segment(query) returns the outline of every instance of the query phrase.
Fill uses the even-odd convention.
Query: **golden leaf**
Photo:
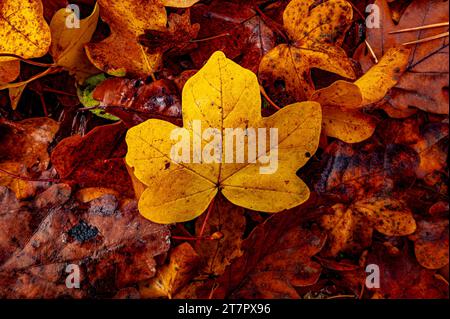
[[[51,41],[51,36],[49,27],[45,21],[43,15],[43,7],[40,0],[2,0],[0,3],[0,53],[14,54],[22,57],[26,59],[40,57],[46,54],[49,48]],[[14,57],[0,57],[0,62],[16,60]]]
[[[69,15],[74,14],[63,9],[56,12],[51,21],[50,26],[52,37],[52,44],[50,48],[50,52],[56,64],[63,67],[68,70],[70,74],[74,74],[80,84],[88,77],[101,72],[92,65],[88,59],[84,50],[84,45],[90,41],[97,25],[99,14],[99,6],[96,4],[93,11],[90,16],[84,19],[80,20],[79,28],[67,28],[66,21]]]
[[[144,34],[146,30],[158,30],[162,31],[166,26],[167,22],[167,15],[164,7],[159,0],[150,0],[145,2],[136,0],[99,0],[100,10],[100,14],[103,20],[110,26],[111,34],[108,38],[98,43],[89,43],[85,46],[88,57],[93,64],[98,68],[109,74],[117,76],[123,76],[127,73],[139,76],[147,76],[157,70],[161,61],[161,53],[147,53],[146,49],[139,44],[137,40],[139,36]]]
[[[219,189],[227,199],[235,204],[249,209],[267,212],[277,212],[302,204],[309,196],[309,190],[305,183],[296,176],[296,172],[315,152],[318,146],[322,118],[320,105],[315,102],[296,103],[285,107],[270,117],[262,118],[261,113],[261,98],[256,75],[226,58],[222,52],[218,51],[212,55],[206,65],[185,84],[182,95],[184,128],[180,128],[168,122],[152,119],[130,129],[127,134],[128,152],[125,159],[129,166],[133,167],[135,176],[147,186],[139,201],[139,210],[146,218],[159,223],[170,223],[191,220],[204,212]],[[246,163],[233,160],[239,155],[232,150],[232,161],[227,160],[227,144],[217,140],[221,154],[215,157],[216,161],[204,161],[195,146],[189,152],[189,162],[172,161],[172,147],[178,143],[170,139],[172,133],[187,132],[189,139],[198,138],[206,132],[216,131],[224,138],[227,128],[234,131],[239,130],[249,135],[249,128],[264,129],[277,129],[278,140],[275,146],[270,143],[266,134],[265,145],[258,150],[259,155],[251,160],[249,155]],[[275,171],[261,175],[261,169],[268,169],[267,164],[262,161],[275,157],[277,155]],[[207,141],[202,137],[200,142],[204,153],[216,140],[215,135]],[[250,138],[244,134],[242,147],[247,150]],[[199,136],[195,126],[199,121],[202,129]]]
[[[263,85],[276,84],[278,80],[284,82],[287,93],[299,101],[308,100],[314,89],[310,73],[310,68],[317,68],[335,73],[346,78],[354,79],[355,75],[352,64],[343,49],[339,47],[346,31],[350,25],[353,15],[351,5],[345,0],[330,0],[318,5],[310,11],[310,7],[314,4],[315,0],[294,0],[289,3],[284,12],[283,17],[284,27],[294,44],[281,44],[270,51],[262,58],[259,70],[259,75]]]

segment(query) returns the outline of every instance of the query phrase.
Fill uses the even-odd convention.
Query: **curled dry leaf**
[[[167,17],[165,9],[159,0],[152,0],[144,2],[136,0],[99,0],[100,10],[100,15],[105,22],[107,22],[111,30],[110,36],[99,43],[89,43],[85,46],[87,55],[92,63],[101,70],[109,74],[117,76],[123,76],[128,73],[129,74],[145,77],[153,73],[159,68],[161,60],[161,53],[148,53],[138,42],[138,37],[144,34],[146,30],[164,30],[167,22]]]
[[[448,114],[448,84],[449,80],[448,69],[448,37],[407,46],[412,50],[405,72],[387,98],[388,102],[393,108],[403,110],[409,107],[415,107],[433,113]],[[397,24],[393,21],[387,0],[376,0],[375,4],[380,8],[380,24],[383,28],[368,28],[366,34],[367,40],[370,44],[375,54],[379,58],[385,54],[387,50],[405,43],[421,39],[447,31],[449,26],[416,31],[392,34],[390,32],[412,27],[416,27],[448,21],[448,1],[433,0],[429,1],[414,1],[410,3]],[[372,56],[363,43],[355,54],[355,58],[360,61],[364,71],[369,70],[374,64]]]
[[[148,219],[161,223],[171,223],[191,220],[204,212],[219,190],[229,200],[236,205],[251,209],[267,212],[277,212],[299,205],[309,198],[309,190],[305,183],[295,175],[298,168],[304,165],[317,148],[320,133],[321,119],[320,105],[315,102],[306,102],[286,107],[270,117],[262,118],[261,113],[261,102],[258,83],[255,74],[241,67],[225,57],[222,52],[216,52],[199,72],[188,80],[183,90],[183,109],[184,135],[189,141],[182,140],[183,145],[189,145],[189,163],[172,161],[171,150],[176,143],[169,140],[174,132],[182,132],[180,128],[168,122],[152,119],[130,129],[127,134],[128,152],[126,156],[127,164],[132,167],[137,178],[147,186],[139,201],[139,211]],[[257,159],[264,155],[270,156],[273,148],[266,142],[265,150],[259,150],[258,158],[251,159],[246,163],[225,163],[225,156],[215,155],[216,162],[211,163],[191,161],[190,141],[194,134],[194,121],[200,121],[202,135],[207,127],[222,132],[228,127],[236,129],[253,128],[278,128],[278,169],[272,174],[259,174],[261,164]],[[201,140],[201,147],[209,146],[211,150],[222,139],[218,133],[210,137],[210,141]],[[217,148],[224,154],[225,144]],[[244,137],[244,148],[249,143]]]
[[[311,78],[310,69],[316,68],[335,73],[346,78],[355,79],[355,74],[352,64],[343,49],[339,47],[342,41],[346,31],[349,27],[353,17],[352,8],[349,2],[342,0],[332,0],[326,1],[310,9],[315,0],[292,0],[286,8],[283,15],[284,27],[293,44],[282,44],[267,53],[263,58],[259,67],[259,78],[269,95],[276,100],[280,99],[286,101],[285,95],[291,96],[291,101],[304,101],[309,99],[314,90],[314,86]]]
[[[96,87],[91,96],[96,100],[100,102],[100,107],[104,107],[105,111],[118,117],[124,121],[127,126],[131,127],[141,123],[150,118],[158,118],[172,121],[176,124],[181,124],[181,97],[177,88],[173,82],[165,79],[156,81],[148,84],[145,81],[137,79],[127,79],[111,78],[104,81]]]
[[[66,23],[67,17],[73,13],[64,9],[59,10],[52,18],[50,25],[52,40],[52,44],[50,48],[50,52],[56,64],[65,68],[70,74],[74,74],[80,84],[87,78],[92,75],[99,73],[100,71],[92,65],[88,59],[84,50],[84,45],[90,41],[96,28],[99,16],[99,6],[96,4],[93,11],[90,16],[79,21],[81,27],[77,28],[67,28]]]
[[[140,295],[144,298],[156,298],[167,297],[171,299],[177,292],[182,287],[188,283],[194,276],[199,265],[200,258],[191,245],[187,243],[184,243],[172,249],[169,258],[169,262],[158,270],[156,276],[149,281],[141,283],[139,289]]]

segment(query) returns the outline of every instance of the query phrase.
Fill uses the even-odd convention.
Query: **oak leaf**
[[[286,8],[283,15],[284,28],[293,44],[281,44],[270,51],[264,56],[259,67],[259,78],[270,96],[277,96],[288,95],[296,101],[307,101],[315,89],[311,78],[310,69],[316,68],[335,73],[345,78],[354,79],[355,75],[352,64],[343,49],[338,46],[342,43],[344,34],[349,27],[353,17],[352,8],[349,2],[342,0],[330,0],[322,3],[311,9],[315,0],[292,0]]]
[[[158,223],[171,223],[191,220],[204,212],[219,190],[232,203],[246,208],[268,212],[277,212],[302,204],[309,196],[309,190],[305,183],[295,175],[297,169],[304,165],[317,148],[320,133],[321,119],[321,108],[317,102],[306,102],[287,106],[272,116],[263,119],[261,115],[261,101],[259,87],[255,74],[241,67],[225,57],[222,52],[216,52],[199,72],[188,80],[184,87],[182,96],[184,129],[188,132],[190,138],[194,137],[194,121],[200,121],[201,129],[209,128],[222,132],[227,128],[237,129],[260,128],[278,128],[278,168],[273,174],[260,174],[261,165],[259,161],[244,163],[225,163],[225,156],[215,157],[215,163],[172,161],[171,150],[176,143],[170,140],[171,134],[182,129],[170,123],[155,119],[151,119],[129,130],[126,139],[128,146],[126,161],[129,166],[133,167],[135,176],[148,186],[139,200],[139,211],[147,218]],[[259,150],[258,160],[263,156],[272,156],[275,148],[266,143],[265,148]],[[217,139],[207,142],[202,138],[202,149],[206,144],[217,143]],[[225,145],[219,145],[219,150],[223,151]]]

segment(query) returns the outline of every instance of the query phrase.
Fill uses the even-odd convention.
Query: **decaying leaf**
[[[32,118],[17,122],[11,122],[0,119],[0,162],[8,161],[22,163],[26,168],[41,171],[46,169],[49,163],[49,157],[47,149],[59,128],[59,124],[54,120],[47,118]]]
[[[191,10],[192,21],[201,25],[198,38],[208,40],[196,42],[197,48],[190,53],[190,55],[196,67],[200,69],[214,52],[219,51],[224,52],[227,57],[237,62],[242,66],[256,73],[262,57],[275,46],[275,35],[273,31],[257,13],[248,1],[240,3],[232,3],[228,1],[220,1],[215,0],[210,5],[200,4],[194,6]]]
[[[367,264],[375,264],[379,266],[381,276],[380,277],[380,288],[367,289],[371,295],[376,295],[380,298],[405,299],[419,299],[448,298],[449,292],[448,283],[436,277],[434,271],[421,267],[414,258],[408,252],[408,247],[403,247],[398,254],[394,254],[390,253],[386,246],[379,243],[373,245],[373,249],[367,258]]]
[[[156,276],[149,281],[145,282],[140,285],[140,295],[144,298],[157,298],[166,297],[171,298],[177,291],[191,280],[195,274],[199,264],[199,256],[191,246],[189,243],[184,243],[172,249],[168,264],[159,269]]]
[[[439,114],[448,114],[448,84],[449,80],[448,71],[448,36],[443,38],[408,46],[412,51],[405,73],[388,97],[388,102],[392,107],[402,110],[412,107]],[[392,19],[387,0],[378,0],[374,2],[380,9],[380,24],[383,28],[368,28],[366,36],[375,54],[379,58],[385,54],[387,50],[405,43],[421,39],[447,31],[448,27],[433,28],[425,30],[392,34],[390,32],[408,28],[416,27],[448,21],[448,5],[447,1],[434,0],[430,1],[421,0],[411,2],[396,24]],[[363,43],[355,54],[355,58],[359,60],[365,72],[375,64],[371,55]]]
[[[216,280],[212,294],[213,298],[223,298],[228,296],[236,298],[300,298],[295,288],[314,284],[318,280],[321,270],[321,266],[310,258],[318,253],[324,245],[326,236],[319,231],[306,229],[298,224],[301,217],[301,212],[285,212],[273,216],[264,223],[256,227],[243,243],[244,254],[233,262],[226,270],[223,275]]]
[[[12,82],[13,81],[19,76],[20,72],[20,64],[19,60],[15,60],[11,61],[8,61],[0,62],[0,84]]]
[[[311,78],[310,69],[316,68],[335,73],[345,78],[354,79],[355,75],[352,64],[343,49],[339,47],[352,20],[353,15],[351,4],[343,0],[332,0],[326,1],[311,9],[315,0],[292,0],[286,8],[283,15],[284,27],[293,44],[281,44],[269,52],[263,57],[259,69],[260,80],[270,96],[279,97],[282,101],[287,99],[282,95],[288,95],[295,101],[304,101],[309,99],[314,90],[314,86]]]
[[[403,236],[411,234],[416,230],[416,224],[411,212],[404,202],[390,198],[368,198],[370,199],[360,200],[355,202],[349,207],[339,204],[333,206],[333,214],[324,216],[322,220],[322,226],[329,231],[329,254],[335,256],[342,251],[354,253],[359,252],[370,246],[372,239],[372,233],[374,229],[388,236]]]
[[[146,30],[164,30],[167,22],[167,17],[165,9],[159,0],[153,0],[144,2],[136,0],[107,0],[99,0],[100,10],[100,15],[104,21],[109,24],[111,31],[111,35],[104,40],[98,43],[89,43],[85,46],[87,55],[92,63],[101,70],[109,74],[117,76],[123,76],[129,74],[146,77],[154,72],[159,68],[161,60],[161,53],[148,53],[145,48],[140,45],[137,38],[145,33]]]
[[[104,109],[107,112],[115,115],[123,120],[127,126],[133,126],[141,123],[150,118],[158,118],[172,121],[178,124],[181,116],[181,97],[177,88],[173,82],[168,80],[159,80],[148,84],[144,81],[139,79],[127,79],[111,78],[104,81],[95,88],[92,93],[92,97],[98,104],[100,109]]]
[[[54,298],[68,296],[76,298],[85,297],[112,297],[117,290],[154,276],[156,263],[153,257],[163,254],[169,247],[169,231],[165,226],[154,224],[140,217],[133,202],[119,202],[113,195],[106,195],[90,202],[85,207],[70,199],[70,186],[63,184],[55,184],[37,197],[30,207],[21,207],[8,198],[8,193],[0,195],[0,199],[12,201],[10,206],[2,206],[0,216],[1,227],[9,231],[8,235],[17,237],[13,246],[0,246],[2,261],[0,268],[0,297],[5,298]],[[67,289],[65,279],[67,275],[65,267],[69,264],[77,264],[80,269],[81,289]],[[20,218],[21,228],[12,227]]]
[[[313,102],[306,102],[287,106],[269,118],[261,118],[261,103],[258,83],[255,75],[229,60],[220,52],[216,52],[204,67],[185,84],[183,91],[183,117],[184,127],[190,139],[194,136],[194,120],[201,124],[200,133],[207,127],[222,132],[227,128],[278,128],[278,169],[270,174],[260,174],[261,163],[225,163],[225,156],[216,157],[216,163],[174,162],[171,157],[171,149],[177,142],[169,140],[173,132],[180,132],[180,128],[168,122],[152,119],[130,129],[127,134],[128,152],[126,158],[127,164],[132,167],[137,178],[147,186],[139,201],[139,210],[146,218],[161,223],[188,221],[202,214],[220,189],[223,195],[234,204],[254,210],[260,210],[266,212],[276,212],[296,206],[308,199],[309,191],[306,185],[295,174],[298,168],[305,164],[311,155],[315,153],[320,135],[321,115],[320,104]],[[264,149],[258,154],[270,156],[273,148],[267,142]],[[201,140],[202,149],[206,144],[217,143],[210,137],[210,141]],[[218,149],[224,151],[225,144]],[[192,152],[189,145],[189,159]]]
[[[445,266],[449,263],[449,220],[441,217],[437,217],[433,218],[429,218],[419,221],[417,232],[409,237],[414,241],[415,254],[418,262],[424,267],[430,269],[439,269]]]
[[[61,178],[68,183],[75,183],[79,185],[83,188],[88,187],[102,187],[111,188],[117,191],[123,196],[130,198],[134,197],[133,189],[131,183],[123,158],[126,152],[126,147],[124,140],[126,128],[120,121],[119,123],[97,127],[84,136],[75,135],[62,140],[53,151],[51,155],[51,160],[56,170]]]
[[[243,252],[241,248],[246,222],[243,208],[233,205],[221,197],[214,201],[214,206],[203,230],[203,236],[210,236],[219,232],[223,238],[215,240],[204,240],[199,243],[197,250],[200,256],[202,264],[200,271],[201,275],[214,276],[218,276],[222,274],[227,266],[236,258],[241,256]],[[202,215],[196,222],[196,234],[200,235],[203,225],[205,221],[206,215]]]
[[[45,21],[43,15],[43,8],[41,0],[3,0],[0,4],[0,52],[17,55],[27,59],[36,57],[40,57],[46,54],[50,46],[51,40],[51,36],[49,27]],[[10,61],[15,60],[15,57],[0,57],[0,62]]]
[[[183,15],[173,14],[170,15],[168,21],[168,29],[163,31],[155,30],[148,30],[145,35],[139,37],[139,42],[150,50],[150,52],[158,52],[165,53],[167,57],[184,54],[196,46],[190,41],[196,38],[200,28],[200,24],[190,24],[190,12],[186,11]]]

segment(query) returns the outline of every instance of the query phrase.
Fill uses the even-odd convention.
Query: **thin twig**
[[[365,43],[367,47],[375,62],[377,64],[379,61],[374,51],[371,46],[367,40],[365,40]]]
[[[417,27],[407,28],[399,30],[389,32],[389,34],[394,34],[406,32],[421,30],[427,29],[440,27],[449,25],[449,22],[441,22],[443,23],[439,23],[427,25]]]
[[[26,59],[20,56],[13,54],[6,53],[2,53],[1,52],[0,57],[8,57],[15,58],[25,63],[36,66],[43,67],[51,68],[56,66],[56,64],[50,64],[38,62],[32,60]]]
[[[425,38],[413,41],[404,43],[401,45],[407,46],[405,45],[417,44],[426,42],[431,41],[437,39],[438,39],[449,36],[449,32],[445,32],[437,35]]]
[[[1,168],[0,167],[0,172],[1,172],[14,178],[17,179],[33,182],[46,182],[53,183],[57,183],[60,181],[57,179],[35,179],[23,176],[13,173],[7,171]]]

